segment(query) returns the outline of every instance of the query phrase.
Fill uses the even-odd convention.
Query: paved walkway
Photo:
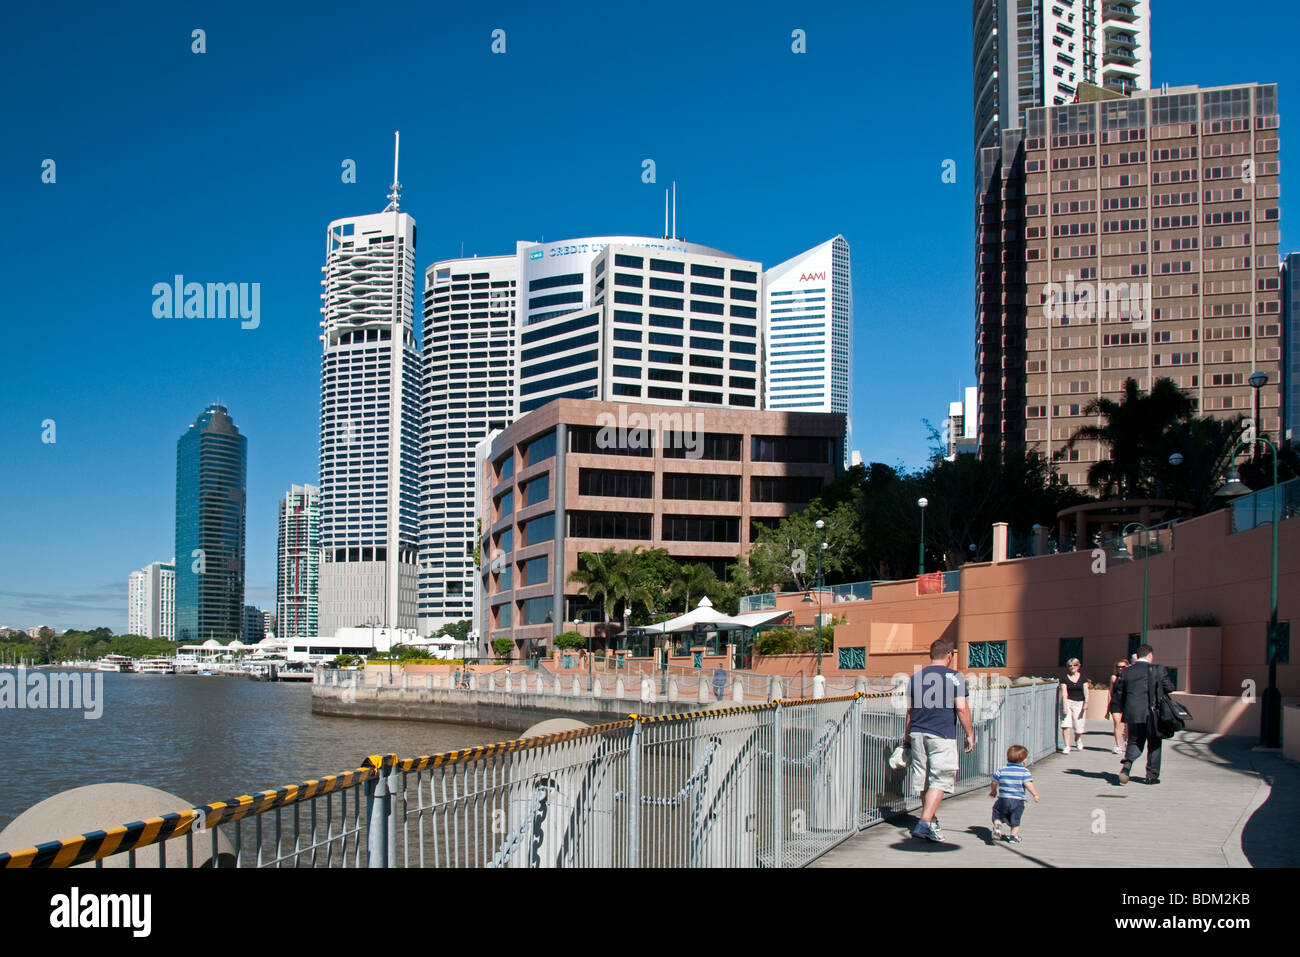
[[[1023,817],[1020,846],[993,841],[990,826],[991,801],[986,788],[944,800],[938,813],[947,842],[933,843],[909,837],[916,818],[910,814],[866,829],[820,858],[812,867],[1251,867],[1300,867],[1300,766],[1276,753],[1253,752],[1254,740],[1184,731],[1164,744],[1160,784],[1148,787],[1139,777],[1122,786],[1118,782],[1119,761],[1107,721],[1089,721],[1084,751],[1050,755],[1031,768],[1042,803],[1028,803]],[[1145,774],[1145,754],[1133,770]]]

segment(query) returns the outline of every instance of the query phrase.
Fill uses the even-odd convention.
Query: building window
[[[512,477],[514,473],[514,457],[512,452],[497,464],[497,479],[500,481]]]
[[[666,472],[663,476],[663,487],[662,498],[698,501],[725,501],[736,502],[740,501],[740,477],[733,475],[713,475],[693,473],[678,473]]]
[[[556,452],[556,432],[552,430],[532,441],[523,447],[523,456],[527,466],[532,466],[555,456]]]
[[[680,274],[684,274],[684,263],[677,261],[671,261],[652,258],[650,261],[650,269],[654,271],[666,272]]]
[[[554,539],[555,514],[552,512],[529,521],[523,525],[523,545],[528,546],[550,541]]]
[[[543,584],[548,580],[549,556],[542,555],[528,560],[524,565],[524,585],[529,586]]]
[[[615,254],[615,265],[621,267],[634,268],[639,269],[643,268],[644,260],[642,257],[636,257],[623,254]]]
[[[753,436],[751,442],[751,460],[766,462],[822,464],[834,464],[834,440],[820,437],[780,436]]]
[[[579,538],[641,540],[651,540],[652,517],[649,513],[603,512],[590,512],[572,511],[568,513],[569,527],[568,533],[570,537]]]
[[[549,488],[550,482],[550,474],[544,474],[529,481],[524,488],[525,506],[531,506],[548,500],[550,496]]]
[[[496,609],[497,623],[497,628],[508,628],[512,627],[512,604],[508,602],[503,604]]]
[[[691,267],[691,275],[717,279],[725,279],[725,271],[723,268],[710,266],[698,263],[693,263]]]
[[[514,495],[512,490],[502,495],[498,502],[498,512],[497,519],[504,518],[512,514],[514,510]]]
[[[981,668],[1006,667],[1006,641],[988,641],[984,642],[970,642],[967,647],[967,665],[971,668]]]
[[[734,517],[691,516],[679,515],[664,515],[662,525],[662,539],[668,541],[739,542],[739,519]]]
[[[664,447],[661,454],[665,458],[686,458],[689,451],[693,457],[710,460],[741,461],[741,435],[730,434],[705,433],[702,437],[696,436],[694,450],[688,450],[683,443],[677,443],[674,447]]]
[[[569,431],[569,452],[574,453],[615,455],[628,455],[649,457],[653,455],[652,439],[649,430],[635,429],[623,430],[598,428],[593,426],[570,426]]]
[[[811,502],[821,491],[824,485],[823,480],[816,477],[756,476],[751,478],[751,500],[755,502],[769,502],[793,504],[801,504]]]
[[[653,473],[646,471],[607,469],[581,468],[579,472],[579,494],[625,498],[653,498]]]
[[[536,598],[528,599],[521,603],[522,625],[539,625],[553,622],[553,599],[550,595]]]

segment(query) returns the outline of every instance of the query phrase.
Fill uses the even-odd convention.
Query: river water
[[[103,716],[87,721],[81,711],[0,709],[0,754],[5,758],[0,780],[0,829],[36,802],[69,788],[104,782],[131,782],[159,788],[182,797],[186,806],[203,804],[357,768],[366,755],[391,752],[410,757],[513,739],[518,733],[486,728],[413,721],[343,718],[312,715],[310,684],[256,682],[241,678],[113,674],[93,675],[102,681]]]

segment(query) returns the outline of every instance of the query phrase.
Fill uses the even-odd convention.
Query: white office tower
[[[607,237],[550,244],[519,244],[521,297],[516,344],[516,417],[562,396],[664,404],[736,406],[761,409],[761,264],[679,239]]]
[[[514,382],[513,351],[518,261],[515,255],[447,260],[430,265],[425,274],[421,419],[419,586],[418,632],[426,637],[444,624],[470,618],[473,612],[475,521],[475,447],[494,430],[504,429],[511,421]]]
[[[978,422],[978,387],[966,387],[963,392],[963,400],[950,402],[948,415],[944,422],[943,434],[946,446],[945,460],[952,462],[961,454],[976,454],[978,450],[977,428]]]
[[[276,612],[266,612],[265,631],[274,632],[281,638],[317,637],[319,620],[320,496],[318,486],[294,484],[279,502],[278,509]]]
[[[765,323],[766,381],[766,409],[845,413],[851,438],[851,397],[852,303],[849,246],[843,236],[838,236],[765,271],[766,318]]]
[[[321,528],[319,635],[331,636],[341,628],[367,624],[412,629],[416,626],[420,371],[414,320],[416,222],[408,214],[399,212],[396,176],[389,206],[383,213],[337,220],[329,224],[323,295],[320,464]]]
[[[1150,3],[1146,0],[973,0],[975,128],[976,150],[999,145],[1001,130],[1023,127],[1026,109],[1074,102],[1080,81],[1124,93],[1151,88]]]
[[[154,562],[144,568],[130,573],[128,587],[128,624],[127,633],[145,637],[175,639],[175,563]]]

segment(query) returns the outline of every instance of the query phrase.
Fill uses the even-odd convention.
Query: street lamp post
[[[1125,526],[1121,533],[1121,539],[1126,539],[1129,529],[1136,527],[1142,529],[1144,536],[1143,558],[1144,562],[1143,600],[1141,639],[1141,644],[1146,644],[1148,637],[1149,580],[1149,529],[1140,522],[1132,522]]]
[[[1272,485],[1272,519],[1270,615],[1266,639],[1266,658],[1268,666],[1268,683],[1261,702],[1261,746],[1277,749],[1280,745],[1281,721],[1281,699],[1276,677],[1279,638],[1278,605],[1278,562],[1279,558],[1278,535],[1280,518],[1277,450],[1273,443],[1256,434],[1250,442],[1239,442],[1234,448],[1230,460],[1236,457],[1243,446],[1263,443],[1272,453],[1273,472]],[[1215,495],[1234,498],[1249,491],[1239,479],[1237,471],[1229,471],[1227,483]],[[1257,373],[1251,377],[1251,384],[1255,386],[1255,378],[1264,374]]]
[[[917,500],[917,504],[921,511],[921,528],[920,539],[918,547],[918,578],[925,573],[924,564],[924,520],[925,510],[929,503],[927,498],[922,497]]]
[[[818,534],[818,543],[816,573],[816,586],[818,590],[818,608],[816,626],[817,658],[817,675],[822,675],[821,650],[822,595],[822,552],[825,547],[824,534],[825,522],[819,518],[815,524]]]
[[[1262,371],[1256,371],[1249,377],[1248,382],[1254,391],[1254,417],[1252,421],[1252,438],[1260,436],[1262,431],[1260,422],[1261,408],[1261,395],[1262,387],[1268,382],[1268,375]],[[1257,444],[1252,441],[1252,461],[1258,462],[1259,456]]]

